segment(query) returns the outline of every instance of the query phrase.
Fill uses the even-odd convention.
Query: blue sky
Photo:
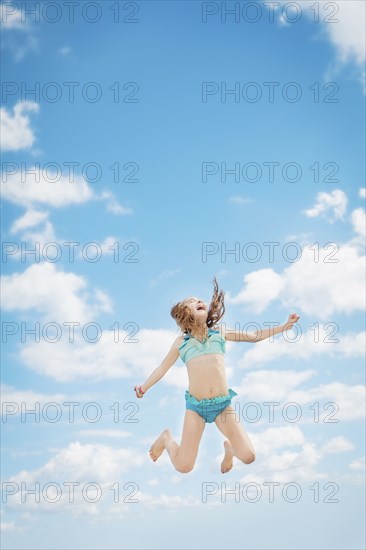
[[[3,233],[2,310],[3,330],[18,330],[3,337],[2,376],[2,480],[9,484],[57,483],[63,490],[60,502],[20,500],[20,491],[2,504],[2,539],[5,548],[174,548],[343,549],[364,547],[365,387],[364,354],[365,132],[364,3],[337,1],[333,24],[324,20],[331,15],[327,2],[319,2],[319,22],[305,0],[296,2],[298,21],[288,3],[281,1],[270,23],[267,6],[258,0],[258,22],[246,2],[239,2],[238,21],[223,12],[235,2],[119,2],[119,21],[113,21],[113,2],[76,5],[73,23],[63,2],[56,17],[52,3],[2,3],[2,229]],[[191,294],[210,301],[214,275],[225,292],[225,326],[285,322],[292,311],[300,314],[300,338],[292,343],[279,334],[273,342],[227,343],[226,365],[229,385],[239,394],[233,401],[258,454],[255,462],[247,466],[234,459],[234,467],[224,478],[219,470],[223,439],[214,424],[206,426],[195,467],[189,475],[176,473],[166,453],[152,464],[147,449],[166,426],[180,442],[185,409],[184,392],[189,381],[181,360],[137,403],[132,387],[143,382],[162,361],[179,330],[170,316],[171,305]],[[76,489],[76,502],[69,502],[64,482],[97,483],[103,492],[99,502],[87,502]],[[263,492],[257,502],[229,497],[223,502],[224,491],[252,483]],[[281,491],[286,483],[302,489],[298,502],[287,502]],[[302,417],[295,423],[284,416],[286,404],[296,402]],[[30,332],[22,339],[21,328],[33,329],[36,322],[47,333],[37,343]],[[98,324],[100,339],[94,343],[84,338],[87,323]],[[248,403],[255,403],[262,416],[258,422],[251,421]],[[268,502],[268,483],[280,483],[274,502]],[[210,483],[214,493],[203,503],[201,490]],[[19,414],[38,405],[41,418]],[[70,342],[66,323],[75,323],[75,342]],[[272,423],[268,415],[268,402],[278,403]],[[112,484],[120,486],[120,502],[113,502]],[[68,402],[75,403],[74,423],[69,420]],[[21,252],[39,246],[40,258]],[[76,243],[74,261],[69,260],[70,243]],[[61,330],[58,341],[51,341],[54,326]],[[273,259],[269,258],[268,243],[276,243]],[[274,99],[269,101],[269,83],[274,83]],[[335,488],[337,502],[325,502]],[[100,252],[99,261],[86,261],[95,253]],[[203,101],[203,90],[216,90]],[[203,22],[203,13],[218,9]],[[299,101],[287,100],[297,90]],[[120,342],[112,340],[118,326]],[[321,502],[313,502],[318,488]]]

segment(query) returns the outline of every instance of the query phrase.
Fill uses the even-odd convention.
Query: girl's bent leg
[[[186,410],[182,435],[181,444],[179,445],[174,441],[170,430],[164,430],[161,435],[151,448],[151,450],[154,456],[161,450],[158,456],[162,453],[165,447],[176,470],[181,473],[188,473],[193,469],[198,452],[200,441],[205,427],[205,423],[199,414],[191,410]]]
[[[234,408],[231,405],[216,417],[215,422],[220,431],[224,434],[231,444],[233,455],[245,463],[248,464],[252,463],[255,459],[255,450],[250,440],[241,423],[236,421],[236,416]]]

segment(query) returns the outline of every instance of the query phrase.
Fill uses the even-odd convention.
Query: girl
[[[217,324],[225,312],[224,293],[218,289],[216,278],[214,278],[214,293],[209,307],[197,297],[189,297],[175,304],[171,310],[171,314],[182,331],[172,344],[171,348],[161,364],[153,372],[143,385],[133,387],[137,397],[142,398],[146,391],[162,378],[179,357],[186,363],[188,373],[189,387],[185,392],[186,408],[182,437],[180,445],[175,442],[169,429],[165,429],[153,444],[149,452],[154,463],[166,449],[176,470],[182,473],[189,473],[194,466],[205,424],[214,422],[226,438],[224,442],[225,453],[221,466],[221,472],[226,474],[233,466],[233,455],[248,465],[255,460],[255,452],[252,444],[242,425],[235,418],[235,412],[231,404],[231,399],[238,394],[227,386],[224,358],[226,340],[238,342],[257,342],[289,329],[300,317],[294,313],[290,315],[286,324],[277,327],[243,335],[241,331],[219,328]]]

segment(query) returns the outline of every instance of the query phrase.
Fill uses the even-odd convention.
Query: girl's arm
[[[284,324],[279,326],[273,327],[266,329],[259,329],[258,331],[252,332],[247,331],[243,334],[241,331],[228,329],[224,329],[225,336],[224,336],[226,340],[238,342],[256,342],[261,341],[268,338],[273,335],[281,333],[291,328],[293,324],[297,322],[300,317],[295,313],[294,313],[289,316],[288,321]]]
[[[180,340],[179,336],[174,342],[171,347],[168,353],[161,364],[157,367],[142,385],[134,387],[137,397],[142,397],[144,393],[164,376],[172,365],[175,363],[179,356],[179,351],[177,345]]]

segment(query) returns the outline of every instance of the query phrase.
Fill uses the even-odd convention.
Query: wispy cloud
[[[344,243],[328,243],[326,247],[318,247],[316,252],[312,243],[302,246],[297,261],[292,263],[280,273],[271,268],[262,268],[244,275],[244,287],[234,296],[229,290],[226,294],[226,302],[235,305],[243,305],[250,311],[254,313],[261,313],[275,300],[279,300],[284,307],[316,317],[322,320],[327,319],[329,315],[343,313],[347,314],[364,310],[366,300],[365,293],[364,277],[366,260],[362,241],[365,228],[365,212],[361,209],[357,209],[352,213],[350,221],[356,234],[355,237]],[[344,215],[347,199],[344,193],[338,194],[319,194],[317,204],[314,209],[317,213],[327,209],[340,211],[340,215]]]
[[[322,37],[331,43],[335,51],[335,58],[329,64],[325,71],[324,77],[327,81],[332,79],[348,64],[354,65],[357,73],[357,77],[366,93],[365,50],[365,1],[349,0],[332,4],[326,0],[319,0],[317,4],[318,10],[318,20],[316,20],[316,27],[320,32]],[[290,3],[286,0],[279,0],[279,4],[273,8],[281,27],[289,29],[305,16],[315,24],[315,12],[308,0],[298,0],[294,3]]]
[[[24,215],[14,221],[10,229],[10,233],[15,234],[30,227],[36,226],[46,221],[49,215],[49,212],[40,211],[33,209],[28,209]]]
[[[176,274],[180,272],[181,270],[180,268],[176,268],[178,269],[166,270],[162,272],[154,279],[150,281],[149,286],[153,287],[157,285],[162,281],[172,277]]]
[[[3,106],[0,110],[0,131],[1,141],[0,146],[3,151],[18,151],[24,149],[30,149],[33,145],[36,139],[34,132],[30,126],[30,119],[26,113],[39,113],[39,106],[36,102],[27,101],[23,103],[17,103],[13,108],[13,112],[12,113]]]
[[[244,197],[236,196],[231,196],[229,199],[229,201],[237,204],[245,204],[252,203],[253,201],[252,199]]]
[[[303,210],[306,216],[313,218],[314,217],[323,216],[327,218],[330,223],[338,219],[344,219],[347,206],[347,196],[342,190],[336,189],[329,193],[325,192],[321,192],[317,194],[315,205],[312,208]]]
[[[114,214],[115,215],[129,215],[133,213],[133,209],[122,206],[116,199],[112,193],[108,191],[103,191],[105,192],[102,192],[99,198],[107,201],[107,210]]]
[[[62,56],[68,56],[71,52],[71,47],[67,46],[65,46],[58,49],[57,52],[58,53]]]
[[[94,193],[82,176],[75,175],[73,182],[67,175],[62,175],[49,171],[46,176],[40,166],[35,166],[30,169],[7,175],[5,180],[2,185],[2,197],[17,205],[31,208],[39,204],[46,205],[58,208],[71,204],[79,204],[90,200],[94,197]]]
[[[90,201],[106,201],[107,210],[111,212],[115,215],[124,215],[133,213],[133,209],[122,206],[116,199],[112,192],[108,191],[104,191],[100,194],[96,194],[81,174],[75,174],[69,175],[50,170],[46,173],[39,164],[26,170],[19,170],[15,173],[7,174],[3,174],[3,181],[1,189],[1,197],[19,206],[22,206],[30,210],[35,209],[41,205],[57,208],[61,208],[74,204],[81,204]],[[28,213],[26,218],[17,222],[21,224],[28,223],[30,219]]]
[[[4,48],[9,50],[12,54],[15,61],[19,62],[25,58],[28,53],[38,53],[40,49],[38,39],[35,34],[37,27],[29,22],[25,10],[17,6],[18,3],[5,2],[0,5],[0,15],[2,34]]]
[[[91,297],[87,281],[85,277],[69,272],[58,270],[54,264],[48,262],[34,263],[21,273],[1,276],[2,308],[6,311],[23,311],[34,310],[41,314],[44,320],[51,320],[62,323],[72,317],[72,320],[82,323],[94,320],[95,316],[103,312],[112,312],[112,307],[109,297],[102,291],[95,289]]]

